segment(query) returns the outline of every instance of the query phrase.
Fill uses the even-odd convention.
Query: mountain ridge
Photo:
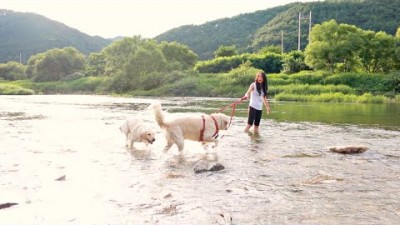
[[[29,57],[29,56],[46,51],[53,48],[61,48],[71,46],[76,48],[83,53],[86,54],[99,51],[106,46],[112,41],[98,36],[91,36],[68,26],[60,22],[49,19],[41,15],[33,13],[26,13],[11,11],[13,10],[0,9],[0,62],[15,61],[21,61],[25,64]]]
[[[281,46],[283,40],[284,52],[298,49],[298,13],[302,12],[305,17],[312,11],[312,24],[319,24],[334,18],[338,23],[346,23],[364,29],[376,31],[385,31],[393,36],[400,25],[400,0],[326,0],[324,1],[302,3],[297,2],[271,8],[261,9],[254,12],[240,14],[236,16],[214,20],[198,25],[184,25],[171,29],[152,38],[157,41],[177,42],[186,45],[199,55],[200,60],[213,58],[215,50],[221,45],[228,46],[235,45],[239,53],[246,52],[255,52],[267,45]],[[4,9],[0,9],[0,63],[11,61],[20,61],[25,63],[31,55],[43,52],[53,48],[74,47],[86,55],[93,52],[97,52],[101,50],[112,42],[122,38],[118,37],[110,39],[103,38],[99,36],[91,36],[64,24],[34,13],[22,13]],[[302,20],[301,27],[301,49],[305,48],[308,43],[308,22]]]

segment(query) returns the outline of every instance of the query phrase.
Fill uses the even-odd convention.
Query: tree
[[[400,70],[400,26],[397,30],[396,35],[394,39],[395,43],[395,52],[393,58],[394,58],[393,60],[395,63],[394,67],[396,68],[394,69]]]
[[[351,71],[357,64],[357,59],[358,51],[362,46],[363,42],[361,36],[362,33],[360,29],[352,25],[342,24],[337,24],[335,20],[330,20],[332,21],[325,22],[320,25],[315,25],[312,30],[311,35],[312,42],[306,47],[305,54],[305,61],[308,66],[317,69],[326,69],[332,72],[335,70],[344,71],[342,72]]]
[[[104,54],[102,53],[91,53],[87,59],[86,68],[86,75],[89,76],[100,76],[105,74],[106,60],[106,58]]]
[[[222,45],[218,47],[218,48],[214,53],[215,58],[222,57],[226,57],[233,56],[238,54],[235,45],[227,46]]]
[[[127,91],[143,87],[143,83],[148,75],[154,72],[166,71],[167,63],[159,45],[154,40],[142,39],[139,37],[134,37],[132,38],[125,38],[110,45],[104,51],[106,58],[106,67],[105,71],[106,75],[110,75],[113,76],[113,83],[111,87],[117,87],[118,91]]]
[[[26,74],[28,78],[33,78],[33,77],[37,72],[36,64],[40,61],[45,57],[45,53],[39,53],[35,55],[33,55],[30,57],[29,57],[26,68],[25,73]]]
[[[280,46],[272,45],[267,45],[265,46],[258,51],[259,55],[260,54],[272,53],[281,54],[282,50],[281,52],[281,48]]]
[[[68,75],[75,73],[73,72],[83,71],[85,63],[85,56],[76,49],[71,47],[61,49],[51,49],[44,53],[40,53],[37,57],[32,55],[33,59],[29,59],[29,73],[32,73],[33,79],[36,81],[55,81],[60,80]]]
[[[284,55],[282,68],[283,66],[282,72],[289,74],[294,73],[300,72],[300,71],[309,69],[307,65],[306,65],[304,61],[305,55],[304,57],[304,52],[295,50],[297,51],[292,51]]]
[[[132,77],[138,77],[143,76],[149,73],[157,71],[162,71],[166,65],[166,61],[162,52],[160,48],[156,45],[155,41],[151,41],[149,40],[138,47],[137,51],[128,58],[128,62],[125,67],[125,71]]]
[[[106,63],[105,68],[105,75],[109,75],[108,76],[117,74],[121,70],[125,67],[129,60],[130,55],[135,54],[138,48],[145,40],[138,36],[131,37],[133,38],[128,37],[114,42],[102,50],[101,54],[104,54]]]
[[[362,36],[363,40],[363,44],[359,54],[360,61],[362,66],[366,72],[373,72],[371,73],[380,72],[387,72],[393,68],[395,63],[394,61],[395,49],[396,49],[394,37],[383,32],[376,33],[372,31],[365,31]]]
[[[4,64],[0,64],[0,78],[2,78],[5,80],[9,80],[13,81],[16,80],[26,79],[25,68],[25,66],[24,65],[14,61],[11,61]]]
[[[160,43],[161,50],[168,64],[168,67],[172,70],[186,70],[194,67],[194,66],[198,60],[198,56],[191,49],[185,45],[180,44],[176,42],[164,42],[166,41]]]

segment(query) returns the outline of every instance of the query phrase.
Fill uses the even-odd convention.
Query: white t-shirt
[[[250,98],[250,102],[249,105],[250,106],[258,110],[262,110],[263,104],[263,99],[265,95],[263,91],[261,89],[261,94],[258,93],[257,88],[255,83],[252,83],[253,89],[251,92]]]

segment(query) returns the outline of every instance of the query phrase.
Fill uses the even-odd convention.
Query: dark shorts
[[[248,124],[251,125],[259,126],[262,114],[262,110],[253,109],[255,108],[249,106],[248,115]]]

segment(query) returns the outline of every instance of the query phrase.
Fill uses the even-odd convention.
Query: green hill
[[[283,32],[283,41],[285,51],[297,50],[298,44],[298,19],[300,11],[304,16],[308,16],[310,11],[312,12],[312,24],[318,24],[329,20],[334,19],[339,23],[351,24],[366,30],[381,31],[394,35],[397,29],[400,25],[400,1],[396,0],[325,0],[327,1],[303,3],[293,3],[282,6],[240,15],[234,17],[217,20],[198,25],[183,26],[170,30],[154,38],[159,41],[175,41],[187,45],[197,53],[201,59],[208,59],[213,57],[213,52],[221,45],[235,45],[240,52],[249,51],[256,51],[266,45],[281,45],[281,35]],[[301,20],[301,49],[304,49],[308,42],[308,20]]]
[[[244,14],[229,18],[223,18],[205,23],[201,25],[186,25],[172,29],[155,37],[156,41],[175,41],[186,45],[199,55],[200,60],[213,58],[213,54],[218,47],[222,45],[229,46],[234,44],[239,52],[254,52],[266,45],[273,45],[280,46],[282,35],[285,52],[297,49],[298,43],[298,17],[300,11],[305,17],[312,11],[312,24],[318,24],[333,19],[340,23],[347,23],[367,30],[382,31],[394,35],[400,24],[400,0],[327,0],[326,1],[303,3],[294,3]],[[19,61],[26,62],[31,55],[49,50],[53,48],[60,48],[71,46],[86,54],[99,51],[113,41],[96,36],[90,36],[61,23],[33,13],[23,13],[0,9],[0,63],[11,61]],[[308,44],[308,20],[302,20],[301,25],[301,50]]]
[[[61,48],[71,46],[86,54],[99,51],[104,47],[111,43],[111,40],[96,36],[90,36],[81,32],[76,29],[71,28],[59,22],[54,21],[40,15],[32,13],[23,13],[0,9],[0,63],[11,61],[18,61],[22,60],[23,63],[27,61],[31,55],[46,51],[53,48]]]

